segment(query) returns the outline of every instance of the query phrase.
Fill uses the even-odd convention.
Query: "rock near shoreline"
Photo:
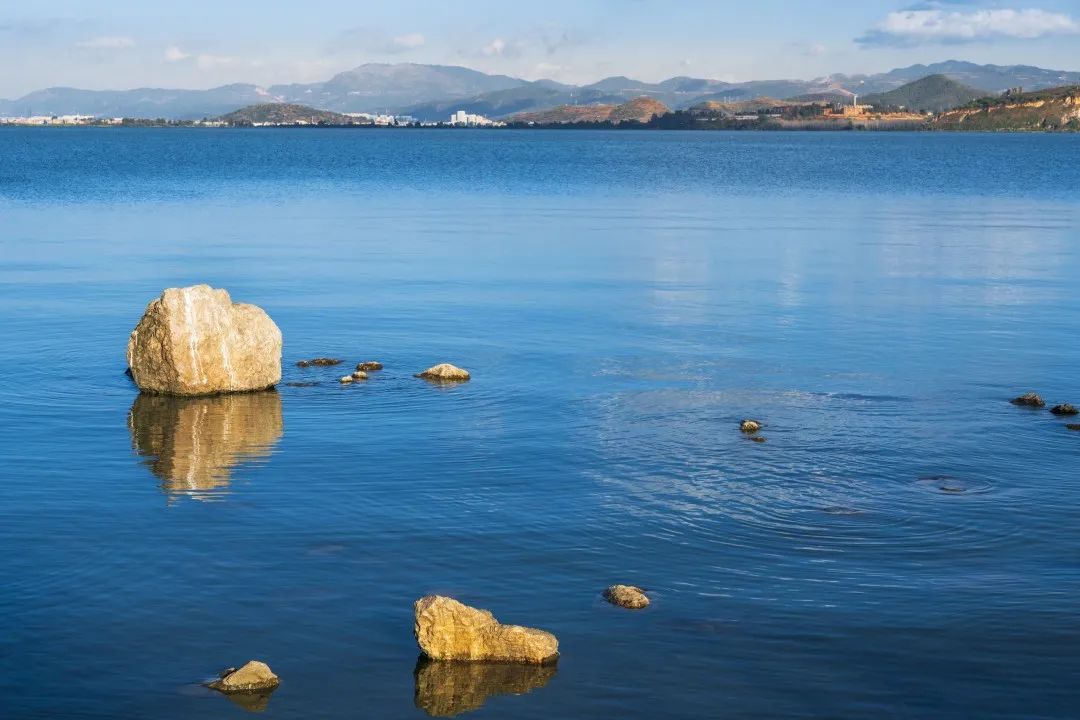
[[[233,303],[227,291],[204,285],[182,288],[169,288],[149,304],[129,339],[126,359],[134,382],[143,391],[168,395],[195,396],[269,389],[280,381],[282,337],[279,328],[262,309],[250,304]]]

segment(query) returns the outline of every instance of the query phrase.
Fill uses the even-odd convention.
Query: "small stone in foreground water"
[[[650,601],[641,588],[634,586],[618,584],[609,587],[604,590],[603,595],[606,600],[612,604],[629,609],[640,609],[648,606]]]
[[[209,683],[208,687],[224,693],[251,692],[274,689],[280,684],[279,679],[264,662],[252,660],[238,669],[230,668],[222,672],[219,679]]]
[[[348,384],[354,382],[354,379],[352,375],[348,375],[346,376],[342,376],[338,381],[343,384]]]
[[[1080,412],[1074,405],[1067,403],[1060,404],[1051,408],[1050,412],[1055,415],[1076,415]]]
[[[368,378],[368,374],[363,371],[358,370],[353,372],[351,376],[354,380],[365,380]]]
[[[1010,401],[1010,403],[1020,406],[1035,407],[1045,407],[1045,402],[1040,396],[1033,392],[1029,392]]]
[[[762,426],[760,422],[752,419],[743,419],[740,424],[740,431],[746,433],[754,433],[760,430]]]

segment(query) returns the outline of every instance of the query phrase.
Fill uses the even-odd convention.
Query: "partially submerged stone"
[[[358,371],[363,371],[367,372],[374,371],[379,371],[383,369],[383,363],[376,361],[365,361],[357,364],[356,369]]]
[[[642,588],[629,585],[616,584],[605,589],[603,593],[604,598],[611,604],[630,609],[639,609],[647,607],[650,603],[649,599]]]
[[[279,679],[264,662],[251,660],[238,669],[230,668],[222,672],[218,680],[208,683],[208,687],[224,693],[246,693],[270,690],[277,687],[280,683]]]
[[[1071,423],[1064,426],[1068,429],[1076,431],[1080,431],[1080,423]]]
[[[416,375],[418,377],[430,380],[448,382],[455,382],[466,381],[470,379],[470,373],[463,369],[448,363],[443,363],[434,366]]]
[[[414,633],[420,649],[428,658],[436,660],[489,661],[541,664],[554,661],[558,655],[558,641],[554,635],[543,630],[499,623],[489,611],[470,607],[450,597],[430,595],[417,600],[414,605]]]
[[[522,695],[544,686],[558,672],[555,664],[540,665],[513,663],[435,661],[421,657],[414,671],[415,687],[414,704],[432,717],[451,717],[481,708],[489,697],[497,695]]]
[[[740,424],[740,431],[744,433],[753,433],[757,432],[761,429],[762,425],[760,422],[752,419],[743,419]]]
[[[1050,411],[1053,415],[1066,416],[1076,415],[1080,412],[1074,405],[1067,403],[1054,406]]]
[[[353,383],[355,379],[351,374],[346,376],[342,376],[339,380],[340,383],[345,384]]]
[[[363,371],[357,370],[350,375],[355,380],[364,380],[368,379],[368,374]]]
[[[296,365],[303,368],[313,366],[332,366],[340,364],[342,361],[341,359],[325,357],[319,357],[311,359],[298,361]]]
[[[1037,407],[1045,407],[1045,402],[1039,395],[1034,392],[1028,392],[1028,393],[1010,400],[1010,403],[1018,406]]]
[[[127,350],[127,360],[133,379],[141,390],[154,393],[189,396],[270,389],[281,380],[281,331],[262,309],[250,304],[233,303],[227,291],[204,285],[183,288],[169,288],[149,304],[129,339]]]
[[[763,443],[768,440],[763,436],[755,435],[749,438],[752,442],[759,443]]]

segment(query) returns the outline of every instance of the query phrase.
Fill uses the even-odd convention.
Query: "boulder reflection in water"
[[[275,391],[189,398],[142,394],[137,397],[129,413],[128,424],[135,451],[147,458],[147,463],[153,473],[161,479],[163,490],[170,495],[185,494],[197,499],[207,499],[228,486],[232,469],[240,463],[268,456],[284,432],[280,394]]]
[[[555,664],[544,665],[483,662],[440,661],[429,660],[421,656],[415,668],[415,706],[433,717],[450,717],[480,709],[490,696],[510,694],[519,695],[528,693],[547,684],[557,671]]]

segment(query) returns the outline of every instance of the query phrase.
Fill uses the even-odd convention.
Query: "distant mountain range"
[[[582,87],[548,80],[528,81],[502,75],[490,75],[463,67],[413,64],[366,64],[319,83],[263,86],[236,84],[205,90],[175,90],[148,88],[118,91],[96,91],[59,87],[33,92],[14,100],[0,100],[0,115],[55,114],[87,114],[149,118],[194,119],[222,115],[241,107],[272,102],[297,103],[333,112],[384,112],[412,115],[422,120],[440,120],[457,110],[497,117],[544,110],[563,105],[603,104],[617,105],[643,95],[677,110],[708,101],[737,102],[764,96],[780,98],[846,97],[885,93],[926,76],[939,75],[988,95],[1021,86],[1027,91],[1080,83],[1080,73],[1025,66],[980,65],[961,61],[949,61],[927,65],[915,65],[872,75],[833,75],[812,80],[771,80],[734,83],[680,76],[652,84],[617,75]]]

